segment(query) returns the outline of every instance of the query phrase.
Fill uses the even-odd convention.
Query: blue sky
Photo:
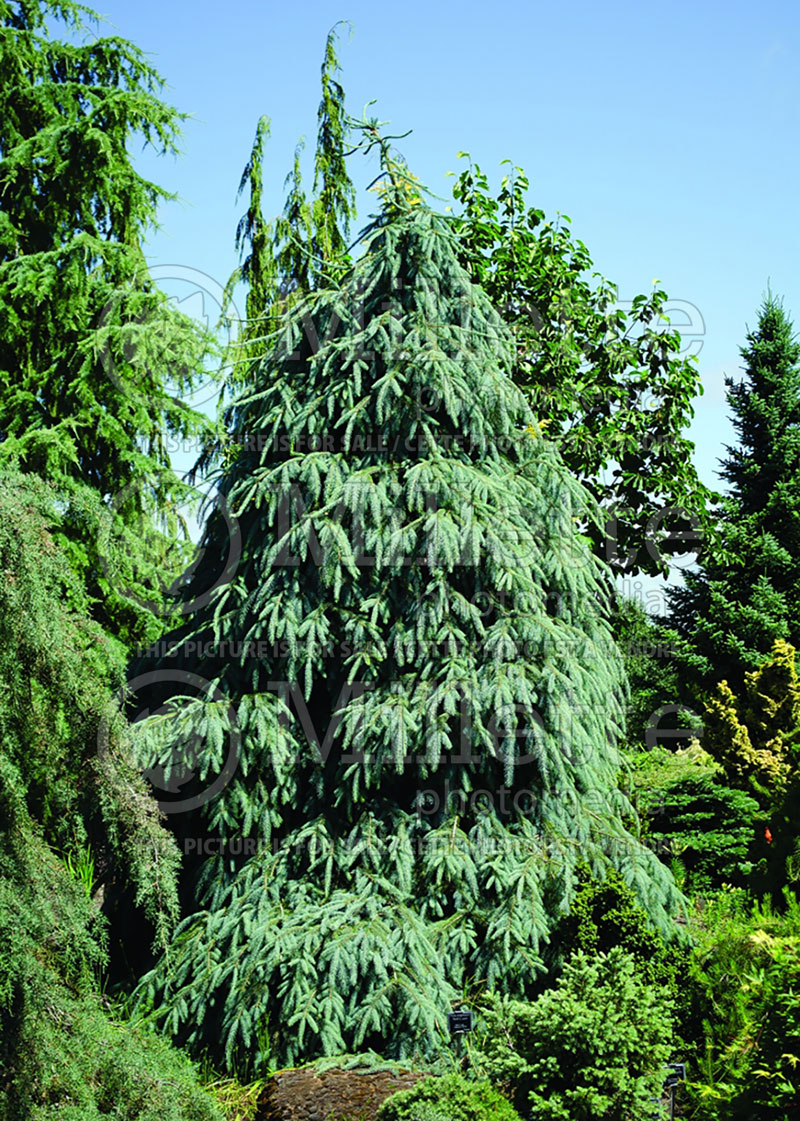
[[[339,51],[350,112],[358,116],[367,100],[395,132],[414,131],[399,145],[413,172],[448,201],[457,151],[468,150],[496,184],[505,157],[524,167],[531,181],[530,201],[552,215],[566,212],[601,272],[616,283],[622,301],[650,288],[655,277],[675,302],[673,320],[690,328],[705,387],[692,431],[701,477],[715,485],[716,461],[732,438],[724,401],[724,375],[739,373],[739,347],[769,283],[800,323],[800,229],[795,212],[800,171],[800,5],[777,0],[689,3],[548,3],[449,4],[411,0],[402,5],[379,5],[358,0],[313,0],[276,4],[238,0],[229,8],[188,0],[106,0],[100,9],[121,34],[146,51],[169,84],[167,100],[187,114],[181,158],[140,159],[140,169],[183,199],[162,208],[162,230],[148,242],[148,255],[162,280],[177,273],[176,295],[189,290],[191,276],[207,276],[209,292],[225,282],[235,263],[232,238],[243,205],[234,197],[260,113],[273,118],[266,170],[268,212],[279,210],[296,142],[303,134],[313,151],[321,58],[327,30],[340,18],[352,21],[353,35],[343,34]],[[355,180],[365,185],[378,168],[356,156]],[[366,219],[373,196],[360,194],[359,214]]]

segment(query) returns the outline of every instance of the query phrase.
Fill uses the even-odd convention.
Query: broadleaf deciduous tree
[[[494,198],[483,171],[473,163],[457,178],[453,193],[464,209],[455,220],[460,259],[515,332],[513,376],[573,472],[592,492],[608,516],[602,530],[591,529],[597,551],[619,572],[666,572],[670,554],[686,552],[693,542],[677,534],[697,535],[706,521],[706,504],[711,494],[699,479],[692,461],[693,445],[685,434],[693,415],[693,399],[703,391],[698,371],[691,358],[682,355],[680,335],[665,316],[667,293],[655,287],[649,295],[636,295],[628,312],[618,306],[616,288],[596,271],[585,244],[572,236],[567,215],[549,222],[542,210],[527,204],[528,178],[517,166],[505,173],[498,196]]]

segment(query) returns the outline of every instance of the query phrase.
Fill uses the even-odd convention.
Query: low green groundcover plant
[[[635,958],[615,946],[606,954],[590,956],[578,950],[567,963],[556,985],[530,1003],[492,996],[484,1013],[485,1034],[474,1057],[478,1072],[509,1089],[520,1112],[537,1121],[635,1121],[646,1116],[663,1083],[663,1067],[670,1057],[673,1026],[672,1004],[638,975]]]
[[[689,983],[693,998],[695,1018],[692,1034],[702,1042],[687,1089],[692,1102],[692,1118],[698,1121],[779,1121],[800,1115],[800,905],[791,890],[785,892],[783,909],[751,902],[744,890],[728,888],[705,900],[693,922],[696,946]]]
[[[378,1121],[519,1121],[519,1116],[509,1102],[486,1080],[472,1081],[457,1073],[452,1073],[439,1077],[426,1077],[411,1089],[399,1091],[386,1100],[379,1109],[377,1116]]]

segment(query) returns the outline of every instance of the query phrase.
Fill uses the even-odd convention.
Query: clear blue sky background
[[[673,321],[690,326],[705,386],[692,431],[702,478],[717,485],[716,461],[732,438],[724,400],[724,376],[739,373],[739,350],[768,283],[800,321],[800,225],[796,214],[800,173],[800,6],[793,0],[677,2],[655,6],[619,0],[607,2],[460,4],[412,0],[397,6],[354,0],[309,0],[276,4],[237,0],[227,9],[198,0],[106,0],[100,8],[120,33],[146,51],[169,84],[168,100],[188,115],[180,159],[140,160],[140,169],[183,199],[162,208],[162,231],[151,238],[147,251],[161,278],[176,266],[222,285],[234,267],[233,237],[242,206],[234,197],[260,113],[272,117],[272,138],[267,149],[267,212],[281,208],[284,182],[300,135],[313,152],[319,96],[319,71],[326,32],[339,19],[351,19],[355,33],[342,35],[340,54],[349,110],[356,115],[375,97],[374,111],[396,131],[414,130],[399,146],[412,170],[432,189],[449,199],[457,151],[465,148],[497,184],[505,157],[524,167],[531,181],[530,201],[549,214],[568,213],[601,272],[617,284],[621,301],[650,289],[654,278],[679,302]],[[378,169],[357,155],[356,181],[365,184]],[[375,196],[360,194],[359,212],[365,219]]]

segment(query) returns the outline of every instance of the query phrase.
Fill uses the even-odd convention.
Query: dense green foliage
[[[381,1121],[488,1121],[489,1117],[637,1121],[652,1114],[668,1058],[686,1057],[695,1121],[783,1120],[800,1112],[800,833],[800,686],[797,675],[800,346],[780,302],[769,295],[747,340],[744,381],[728,389],[739,441],[722,468],[732,492],[712,515],[685,436],[699,377],[664,320],[665,292],[637,297],[627,314],[568,227],[528,205],[526,175],[515,167],[494,197],[475,166],[456,179],[459,216],[437,215],[375,121],[347,117],[332,29],[325,45],[312,190],[304,188],[298,145],[281,215],[263,217],[265,116],[239,186],[250,198],[235,239],[248,303],[216,429],[187,404],[208,360],[210,342],[151,282],[141,247],[165,194],[133,170],[132,141],[173,152],[181,117],[160,101],[161,79],[134,45],[90,33],[96,16],[71,0],[0,4],[0,1027],[0,1121],[194,1121],[253,1116],[274,1066],[311,1057],[342,1070],[412,1059],[439,1073],[383,1104]],[[667,533],[701,525],[708,531],[700,566],[672,596],[672,630],[615,594],[611,572],[656,571],[687,545]],[[217,468],[197,563],[187,570],[179,507],[190,491],[169,466],[167,439],[208,433],[198,469]],[[359,150],[381,156],[380,212],[350,245],[355,196],[345,157]],[[477,1033],[453,1046],[446,1012],[463,1000],[477,1011]],[[171,629],[127,672],[135,694],[126,713],[118,701],[130,649]],[[191,1062],[159,1032],[165,1026],[215,1080],[207,1095]]]
[[[100,995],[97,973],[105,961],[101,920],[96,906],[44,842],[25,809],[20,778],[4,755],[0,760],[0,1083],[0,1118],[4,1121],[43,1121],[63,1117],[75,1121],[97,1121],[112,1115],[122,1121],[220,1121],[221,1115],[211,1099],[199,1089],[196,1074],[186,1059],[144,1025],[125,1021]]]
[[[470,1080],[456,1073],[424,1079],[408,1090],[399,1091],[384,1102],[378,1112],[376,1121],[519,1121],[519,1116],[506,1099],[487,1081]]]
[[[474,1059],[478,1070],[513,1089],[518,1108],[529,1117],[549,1121],[638,1121],[651,1107],[652,1098],[659,1096],[664,1077],[663,1066],[670,1057],[673,1025],[670,1002],[639,976],[636,960],[617,946],[605,954],[590,956],[579,950],[566,964],[557,984],[530,1003],[496,997],[484,1011],[484,1035]]]
[[[634,801],[647,825],[647,834],[662,858],[670,864],[682,889],[688,893],[701,892],[727,884],[743,885],[752,870],[750,856],[756,837],[756,824],[760,817],[758,802],[744,790],[726,782],[723,768],[695,742],[685,749],[670,751],[658,747],[634,757]]]
[[[0,717],[0,1101],[2,1121],[39,1121],[57,1117],[91,1121],[110,1114],[124,1119],[192,1121],[219,1117],[213,1103],[200,1092],[189,1064],[143,1026],[124,1022],[100,996],[99,981],[107,960],[107,924],[102,913],[126,888],[147,917],[161,947],[176,916],[177,846],[158,820],[157,808],[133,762],[126,729],[109,688],[120,668],[109,659],[109,641],[100,626],[66,606],[84,591],[47,529],[58,519],[53,492],[31,476],[5,474],[0,482]]]
[[[729,889],[708,901],[692,925],[697,944],[691,978],[696,1020],[703,1024],[691,1081],[692,1117],[702,1121],[783,1121],[796,1115],[800,1104],[800,907],[793,892],[785,895],[783,913],[752,904],[742,890]]]
[[[753,847],[753,859],[757,861],[754,886],[759,893],[769,890],[778,895],[785,883],[800,880],[800,750],[800,684],[795,666],[795,649],[778,638],[771,653],[756,670],[746,674],[740,699],[735,697],[726,682],[722,682],[706,704],[706,746],[722,767],[730,784],[749,793],[758,804],[759,837]]]
[[[192,436],[209,424],[184,401],[202,372],[209,339],[151,283],[140,244],[165,193],[135,172],[128,149],[137,137],[158,150],[174,151],[180,115],[159,100],[160,78],[137,48],[119,38],[94,38],[83,21],[96,19],[91,11],[69,0],[0,4],[0,462],[49,477],[64,505],[59,537],[88,595],[93,615],[128,648],[159,633],[152,612],[164,609],[163,592],[186,564],[186,550],[180,548],[178,507],[191,493],[171,469],[165,444],[171,435]],[[60,24],[68,39],[61,41],[49,32]]]
[[[645,980],[671,994],[675,986],[676,975],[685,957],[687,947],[676,940],[668,942],[653,928],[631,890],[618,873],[612,870],[602,879],[593,879],[585,872],[569,911],[555,931],[552,944],[560,956],[558,964],[563,967],[564,959],[577,949],[590,956],[608,952],[618,946],[635,960],[638,974]]]
[[[615,286],[595,272],[586,246],[571,236],[568,217],[547,221],[543,211],[527,204],[528,177],[517,167],[504,176],[497,198],[489,194],[488,181],[478,166],[471,166],[458,177],[454,193],[464,210],[455,223],[460,259],[513,329],[515,342],[512,376],[525,391],[535,415],[548,424],[548,436],[556,441],[565,463],[590,489],[608,515],[604,524],[591,530],[597,551],[619,571],[665,572],[670,554],[686,552],[685,539],[668,540],[668,533],[695,533],[706,520],[707,489],[699,480],[691,458],[693,446],[685,434],[693,414],[693,398],[703,390],[692,359],[680,355],[680,336],[663,314],[668,295],[660,289],[634,298],[629,313],[616,306]]]
[[[0,567],[5,575],[0,585],[0,716],[3,755],[23,783],[28,813],[42,826],[47,842],[76,858],[89,844],[95,855],[96,889],[104,889],[122,869],[163,940],[177,913],[175,878],[179,857],[173,838],[160,826],[157,807],[133,761],[127,730],[112,696],[112,686],[121,684],[121,666],[110,657],[111,644],[101,627],[68,607],[83,591],[49,531],[59,524],[55,493],[35,477],[5,473],[0,481]]]
[[[290,310],[232,414],[232,435],[259,433],[260,447],[243,446],[218,483],[241,528],[244,550],[237,572],[165,656],[137,665],[136,673],[199,673],[219,692],[137,726],[151,764],[176,769],[176,742],[188,743],[199,764],[181,799],[221,769],[231,732],[238,736],[238,767],[223,790],[180,829],[222,839],[259,838],[261,850],[243,862],[213,856],[200,862],[194,908],[176,938],[169,968],[158,967],[146,984],[171,1024],[198,1046],[249,1046],[268,1021],[277,1059],[377,1045],[399,1054],[442,1047],[445,1009],[472,976],[523,995],[543,968],[541,946],[575,889],[578,864],[619,870],[655,923],[667,931],[680,900],[665,869],[626,827],[634,821],[617,783],[625,679],[607,622],[610,577],[577,530],[598,511],[540,432],[511,376],[510,335],[458,262],[452,232],[425,206],[404,169],[388,160],[385,208],[365,239],[363,254],[341,286],[320,290]],[[224,552],[224,520],[211,516],[203,545],[210,564]],[[176,685],[143,690],[137,704],[167,712]]]
[[[739,441],[724,461],[721,474],[731,490],[715,518],[715,544],[703,552],[699,570],[685,572],[685,585],[671,592],[673,623],[691,645],[692,657],[687,660],[690,677],[708,687],[723,678],[735,690],[741,686],[745,672],[755,669],[778,637],[798,644],[800,612],[800,345],[794,335],[791,320],[776,297],[769,295],[760,309],[756,328],[747,334],[747,345],[741,352],[745,363],[743,380],[735,383],[728,378],[728,402]]]
[[[639,601],[619,595],[616,600],[613,621],[614,636],[622,654],[630,691],[626,712],[625,747],[634,752],[644,745],[651,747],[663,742],[672,747],[678,746],[681,739],[685,743],[692,730],[700,727],[700,717],[686,706],[679,708],[674,703],[680,695],[675,654],[680,645],[675,635],[667,630],[661,617],[650,615]]]

